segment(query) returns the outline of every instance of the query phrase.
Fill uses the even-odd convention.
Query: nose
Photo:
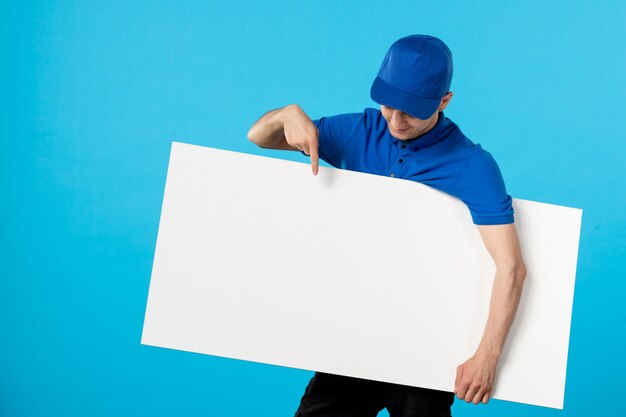
[[[394,109],[391,116],[390,120],[393,128],[398,129],[404,129],[406,120],[406,113],[396,109]]]

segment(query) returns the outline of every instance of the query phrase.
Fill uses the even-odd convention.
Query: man
[[[475,404],[488,402],[493,388],[497,364],[518,305],[526,272],[514,224],[513,209],[498,167],[491,155],[465,137],[456,125],[442,114],[453,96],[450,87],[453,69],[450,49],[440,40],[431,36],[413,35],[398,40],[389,49],[371,88],[371,98],[380,105],[380,109],[366,109],[361,113],[339,115],[312,121],[300,107],[294,104],[267,113],[252,126],[247,137],[259,147],[288,150],[298,150],[310,156],[313,174],[317,175],[319,157],[335,167],[417,181],[460,198],[468,207],[485,245],[496,266],[488,319],[481,341],[473,356],[458,366],[454,392],[461,399]],[[454,394],[438,391],[320,373],[316,373],[307,387],[296,416],[375,416],[383,407],[388,409],[392,417],[449,416]]]

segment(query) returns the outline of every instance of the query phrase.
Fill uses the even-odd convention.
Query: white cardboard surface
[[[310,165],[184,144],[174,142],[171,153],[142,338],[144,344],[258,362],[451,391],[454,384],[456,366],[472,355],[484,329],[495,268],[462,201],[415,182],[322,167],[317,177],[312,176]],[[519,309],[501,360],[494,393],[495,398],[562,409],[563,403],[569,334],[582,210],[515,199],[516,223],[529,273]]]

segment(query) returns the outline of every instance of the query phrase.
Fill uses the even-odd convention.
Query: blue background
[[[618,415],[625,368],[625,194],[623,184],[626,164],[624,142],[626,98],[626,4],[622,1],[531,1],[517,2],[483,1],[360,1],[348,2],[263,1],[259,2],[2,1],[0,12],[0,416],[207,416],[293,415],[311,372],[143,346],[140,341],[171,140],[303,161],[307,160],[297,153],[262,151],[246,140],[247,128],[266,111],[295,101],[313,117],[357,111],[372,105],[368,90],[387,48],[395,39],[415,32],[443,37],[455,55],[454,99],[446,112],[468,136],[492,152],[500,164],[511,196],[584,209],[564,411],[498,401],[482,407],[455,403],[455,415],[512,416]]]

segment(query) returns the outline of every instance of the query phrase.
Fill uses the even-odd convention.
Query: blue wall
[[[270,0],[261,2],[94,1],[0,2],[0,416],[129,416],[212,415],[217,416],[292,415],[311,373],[139,345],[171,140],[266,155],[245,140],[247,129],[264,111],[296,101],[313,117],[356,111],[372,105],[368,89],[388,46],[397,38],[411,33],[429,33],[445,39],[455,56],[454,99],[446,113],[498,159],[512,196],[584,209],[564,412],[495,400],[487,406],[454,405],[456,415],[506,416],[565,416],[616,415],[626,372],[624,322],[626,208],[624,191],[626,110],[626,3],[621,1],[427,2],[413,1],[295,2]],[[306,161],[297,153],[270,153],[277,157]]]

